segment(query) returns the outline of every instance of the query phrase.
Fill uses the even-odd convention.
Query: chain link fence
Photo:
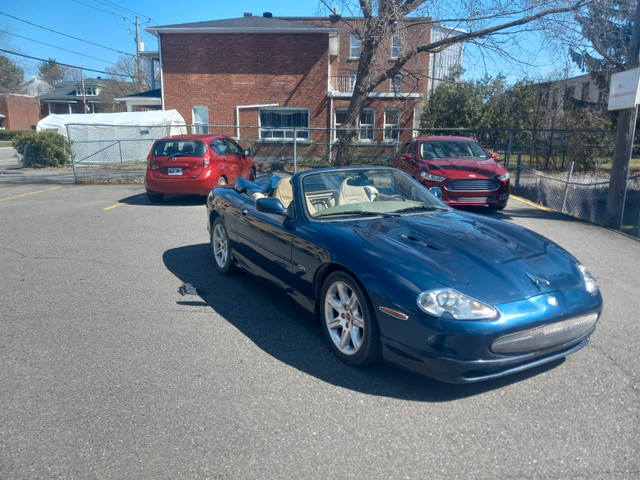
[[[167,127],[84,125],[67,125],[74,173],[77,182],[120,182],[143,181],[148,153],[155,140],[170,135],[189,133],[209,133],[222,134],[235,138],[243,148],[252,147],[259,176],[277,173],[294,173],[301,170],[344,164],[390,165],[403,142],[417,135],[457,135],[477,138],[489,151],[501,153],[501,160],[511,173],[513,193],[550,208],[598,224],[603,224],[609,183],[609,170],[614,148],[614,132],[598,130],[488,129],[443,129],[403,130],[373,129],[352,132],[355,141],[341,147],[336,138],[336,131],[327,129],[285,129],[273,130],[257,127],[190,125]],[[640,145],[636,145],[632,155],[623,222],[623,232],[640,237]],[[387,140],[383,142],[362,141],[362,137]]]

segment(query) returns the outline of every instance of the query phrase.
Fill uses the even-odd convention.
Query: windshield
[[[179,139],[158,140],[154,145],[152,155],[154,157],[186,156],[195,157],[203,157],[206,151],[206,145],[202,142],[197,140]]]
[[[420,143],[420,158],[428,160],[447,158],[468,158],[487,159],[491,158],[481,145],[474,141],[456,140],[441,140],[437,141],[429,141]]]
[[[417,182],[398,170],[390,168],[361,168],[323,170],[303,176],[302,189],[307,211],[312,218],[322,218],[352,216],[367,217],[381,215],[391,215],[449,209],[443,203]]]

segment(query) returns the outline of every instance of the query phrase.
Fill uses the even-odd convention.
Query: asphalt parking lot
[[[386,365],[359,371],[341,364],[327,348],[319,326],[278,292],[245,275],[221,276],[213,268],[209,253],[204,204],[201,199],[170,197],[159,206],[148,203],[142,185],[80,185],[65,183],[0,180],[0,295],[0,479],[91,478],[303,479],[498,478],[640,478],[640,335],[638,327],[640,264],[640,241],[512,199],[504,212],[491,214],[533,229],[553,239],[583,261],[600,282],[606,308],[589,346],[561,362],[495,381],[471,385],[445,385]]]

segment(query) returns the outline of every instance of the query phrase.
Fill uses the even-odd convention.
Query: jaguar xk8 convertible
[[[276,285],[311,313],[318,316],[331,349],[342,361],[355,367],[383,360],[443,381],[465,383],[491,379],[560,359],[586,346],[602,310],[602,299],[597,282],[585,267],[566,251],[544,237],[516,225],[483,216],[452,210],[416,181],[397,169],[382,167],[345,167],[304,171],[287,178],[272,177],[255,183],[239,177],[235,185],[212,189],[207,200],[210,239],[215,267],[224,274],[239,268]]]

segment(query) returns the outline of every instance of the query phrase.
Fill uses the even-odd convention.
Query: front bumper
[[[526,299],[496,306],[501,316],[494,321],[463,321],[445,320],[417,314],[400,323],[387,317],[378,319],[384,322],[382,341],[384,358],[389,362],[438,380],[450,383],[470,383],[496,378],[531,368],[560,359],[586,346],[595,329],[602,310],[602,298],[600,294],[590,295],[582,287],[573,290],[546,293]]]

